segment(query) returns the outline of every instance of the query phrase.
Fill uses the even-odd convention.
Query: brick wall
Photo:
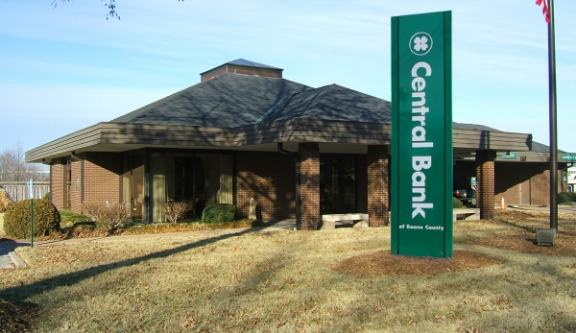
[[[367,157],[367,173],[368,185],[367,189],[368,203],[368,211],[371,227],[376,227],[388,225],[389,217],[389,192],[388,188],[389,178],[389,171],[388,167],[389,159],[389,155],[386,146],[369,146]]]
[[[543,171],[535,175],[531,179],[531,191],[532,205],[550,205],[550,193],[549,189],[550,185],[550,174],[549,170],[541,170]]]
[[[502,197],[507,204],[522,204],[547,205],[549,201],[548,192],[549,173],[547,169],[550,165],[547,163],[528,163],[506,162],[496,163],[495,205],[501,204]],[[541,185],[544,180],[544,186]]]
[[[250,202],[250,198],[254,198],[255,203],[257,210],[257,217],[267,220],[275,218],[295,218],[295,158],[278,153],[246,152],[238,152],[237,157],[237,180],[236,185],[237,191],[236,195],[237,213],[239,217],[248,217]]]
[[[88,153],[85,155],[84,168],[84,203],[90,202],[99,203],[104,203],[107,201],[111,203],[119,203],[121,194],[120,191],[120,177],[122,169],[122,160],[120,154],[112,153]]]
[[[50,167],[51,187],[50,191],[50,195],[52,203],[59,209],[65,209],[66,207],[64,194],[65,192],[65,172],[66,166],[62,164],[58,163],[59,164],[52,164]]]
[[[301,223],[300,228],[303,230],[313,229],[313,224],[320,222],[320,168],[319,145],[318,143],[299,143],[299,153],[301,158],[300,169],[300,173],[305,175],[305,182],[301,184],[300,190],[301,200]]]
[[[507,205],[549,205],[549,162],[543,162],[539,163],[533,162],[519,162],[495,161],[494,205],[499,206],[503,197]],[[455,180],[462,180],[475,175],[475,169],[476,163],[471,161],[457,161],[454,171]],[[563,191],[561,187],[566,185],[562,183],[561,172],[559,170],[559,192]],[[460,175],[460,179],[457,179],[457,175]],[[479,191],[477,194],[479,200]]]
[[[82,197],[82,161],[76,160],[71,162],[71,175],[70,198],[70,209],[75,212],[80,212],[82,203],[81,199]]]
[[[494,217],[495,189],[495,164],[496,152],[489,150],[478,150],[476,153],[476,158],[477,196],[477,207],[479,207],[481,211],[481,219],[490,219]]]

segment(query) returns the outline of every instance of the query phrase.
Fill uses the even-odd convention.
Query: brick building
[[[369,213],[371,227],[388,224],[391,111],[389,102],[335,84],[314,88],[282,78],[282,69],[238,59],[202,73],[200,83],[108,122],[103,122],[64,136],[27,152],[25,161],[49,164],[51,169],[51,199],[57,207],[80,212],[84,203],[120,203],[130,208],[133,218],[148,222],[163,221],[161,206],[169,199],[186,202],[190,216],[199,216],[204,206],[215,203],[234,203],[240,217],[248,216],[251,198],[255,202],[257,216],[264,219],[281,218],[296,218],[298,228],[309,229],[326,213]],[[514,203],[514,189],[521,186],[527,178],[531,179],[531,202],[545,204],[545,195],[538,193],[546,177],[546,166],[526,160],[499,162],[498,157],[515,152],[530,156],[532,143],[530,134],[503,132],[477,125],[453,123],[455,173],[464,179],[473,175],[478,179],[479,204],[486,216],[493,214],[495,195],[503,193]]]

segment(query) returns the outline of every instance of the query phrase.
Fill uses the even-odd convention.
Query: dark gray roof
[[[545,153],[549,153],[550,151],[550,147],[544,144],[534,141],[532,141],[532,147],[531,151],[536,152]],[[566,152],[559,149],[558,148],[558,153],[566,153]]]
[[[312,89],[313,88],[284,79],[230,74],[224,74],[211,80],[197,84],[151,104],[112,120],[111,122],[184,125],[218,127],[232,127],[253,124],[269,109],[279,100],[285,96]]]
[[[324,86],[316,89],[284,79],[226,73],[208,81],[197,84],[139,109],[112,120],[117,123],[129,123],[194,126],[227,128],[294,119],[310,119],[375,123],[391,123],[391,103],[387,101],[335,84]],[[454,129],[501,132],[496,129],[481,125],[452,122]],[[242,58],[233,62],[248,62]]]
[[[379,123],[391,123],[391,107],[390,102],[368,95],[334,84],[302,92],[285,97],[269,110],[262,117],[258,122],[260,123],[299,118],[304,118],[328,120],[347,121]]]
[[[482,131],[501,132],[498,130],[487,126],[475,124],[469,124],[453,122],[453,129],[457,129],[474,130]]]

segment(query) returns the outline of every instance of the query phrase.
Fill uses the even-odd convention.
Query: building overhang
[[[156,124],[125,123],[103,122],[69,134],[26,152],[25,162],[48,163],[75,154],[90,152],[103,152],[118,153],[146,148],[202,149],[248,151],[268,151],[273,152],[277,150],[277,143],[283,143],[286,150],[296,152],[300,142],[319,142],[321,153],[366,153],[368,145],[391,145],[391,124],[298,118],[287,120],[228,128]],[[488,149],[503,152],[511,151],[529,152],[531,144],[531,135],[527,134],[495,131],[485,131],[462,129],[453,129],[454,158],[473,156],[476,150]]]

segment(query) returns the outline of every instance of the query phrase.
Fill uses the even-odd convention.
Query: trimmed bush
[[[453,198],[453,208],[462,208],[464,205],[462,201],[454,197]]]
[[[558,194],[557,199],[558,204],[573,202],[576,202],[576,192],[562,192]]]
[[[30,200],[23,200],[9,204],[4,217],[4,228],[7,235],[21,239],[30,238]],[[51,232],[59,230],[60,216],[55,206],[47,200],[39,199],[34,199],[34,236],[47,236]]]
[[[214,204],[204,208],[202,214],[201,221],[205,223],[231,222],[233,222],[235,218],[236,208],[233,204]]]
[[[570,199],[566,193],[565,192],[563,193],[559,193],[557,197],[557,203],[560,204],[566,203],[570,202]]]

